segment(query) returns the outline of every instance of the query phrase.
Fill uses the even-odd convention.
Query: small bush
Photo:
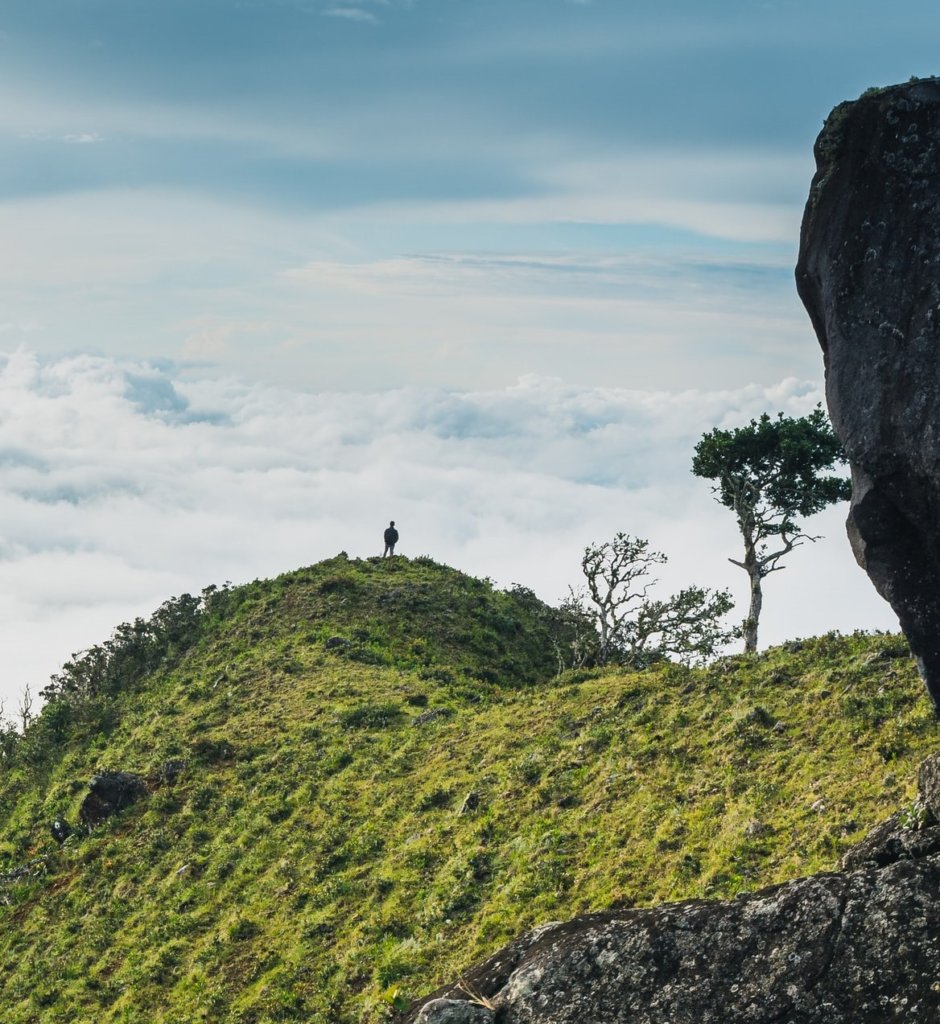
[[[382,729],[399,724],[404,715],[402,709],[396,704],[389,702],[372,704],[364,704],[357,707],[340,712],[336,719],[343,728],[350,729]]]

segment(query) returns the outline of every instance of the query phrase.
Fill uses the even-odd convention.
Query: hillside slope
[[[903,641],[893,636],[822,637],[693,671],[666,665],[640,673],[578,672],[556,677],[553,613],[524,590],[505,593],[428,560],[351,561],[341,556],[314,567],[210,596],[208,609],[153,657],[63,709],[60,696],[0,768],[0,874],[30,862],[34,870],[0,882],[0,1004],[5,1022],[373,1022],[535,924],[583,911],[732,893],[828,867],[862,831],[913,798],[914,767],[937,746],[938,730]],[[88,834],[76,834],[59,849],[47,828],[56,815],[75,823],[91,775],[106,767],[158,777],[170,759],[185,760],[181,776]]]

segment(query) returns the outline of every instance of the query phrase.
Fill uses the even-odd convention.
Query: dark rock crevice
[[[849,899],[848,893],[844,890],[839,896],[839,905],[827,933],[822,936],[820,941],[823,951],[823,962],[816,977],[806,980],[806,991],[811,994],[825,982],[840,951],[840,942],[843,938]]]

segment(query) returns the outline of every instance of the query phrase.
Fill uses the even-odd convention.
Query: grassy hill
[[[133,624],[59,677],[52,701],[24,739],[0,747],[0,875],[29,863],[30,873],[0,881],[0,1006],[5,1024],[60,1022],[375,1022],[531,926],[583,910],[734,893],[827,867],[870,825],[912,800],[915,767],[940,737],[903,639],[887,635],[830,636],[787,644],[756,657],[731,657],[700,671],[665,665],[641,672],[581,671],[557,676],[557,616],[522,588],[506,593],[428,560],[351,561],[342,556],[286,576],[165,606],[154,625]],[[88,834],[77,833],[60,848],[47,829],[56,815],[74,823],[90,777],[103,767],[136,772],[156,780],[169,759],[185,759],[182,776]]]

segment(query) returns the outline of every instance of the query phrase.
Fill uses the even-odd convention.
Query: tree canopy
[[[745,650],[756,650],[758,622],[762,605],[761,579],[783,567],[779,561],[801,543],[818,539],[802,532],[800,520],[818,512],[830,504],[850,498],[852,486],[847,478],[827,472],[846,462],[843,449],[820,405],[803,418],[764,414],[744,427],[729,429],[716,428],[705,434],[696,446],[692,467],[694,474],[713,481],[716,500],[734,512],[745,544],[744,560],[729,559],[748,573],[751,585],[751,604],[745,628]],[[767,543],[769,538],[778,538],[774,545]]]

